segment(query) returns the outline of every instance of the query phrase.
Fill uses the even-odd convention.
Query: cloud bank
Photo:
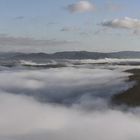
[[[67,48],[68,46],[68,48],[72,46],[73,45],[77,46],[76,45],[80,44],[79,42],[75,40],[71,40],[67,39],[66,40],[56,39],[39,39],[28,37],[20,37],[10,36],[6,34],[0,34],[0,51],[3,52],[32,52],[30,53],[37,52],[49,52],[47,51],[51,50],[55,51],[58,50],[59,47],[63,48],[63,47]]]
[[[0,45],[3,46],[54,46],[58,45],[69,44],[74,43],[74,41],[58,40],[54,39],[50,40],[44,40],[32,38],[24,37],[16,37],[4,35],[2,35],[4,34],[0,35]]]
[[[74,104],[85,103],[86,105],[86,100],[91,99],[92,104],[92,100],[106,98],[110,97],[111,95],[123,90],[127,89],[129,85],[124,81],[127,79],[128,74],[126,73],[117,72],[110,70],[93,69],[79,68],[81,69],[75,68],[58,68],[56,69],[51,69],[35,71],[18,71],[20,72],[15,71],[8,73],[4,71],[0,73],[1,80],[0,81],[0,89],[6,92],[8,92],[16,94],[22,94],[33,97],[39,101],[44,102],[48,102],[61,104],[68,105],[72,106]],[[6,80],[5,77],[10,77]],[[91,107],[97,107],[97,105],[93,106]],[[72,76],[75,75],[74,77]],[[100,108],[100,103],[99,106]]]
[[[87,12],[95,10],[95,6],[91,3],[88,1],[80,1],[74,4],[68,5],[67,8],[71,13],[78,13]]]
[[[37,139],[46,140],[46,139],[53,140],[94,140],[92,139],[99,140],[108,140],[106,139],[113,140],[138,140],[140,137],[139,131],[140,127],[139,123],[140,121],[139,116],[140,118],[140,110],[137,108],[137,114],[130,112],[131,113],[124,112],[117,110],[112,110],[110,109],[102,111],[96,111],[88,112],[78,110],[75,108],[69,108],[61,106],[56,106],[49,104],[41,104],[37,102],[31,98],[25,96],[21,96],[4,93],[1,92],[0,97],[0,111],[1,115],[0,120],[0,139],[5,140],[39,140]]]
[[[140,127],[139,123],[140,121],[140,110],[139,108],[132,110],[128,112],[124,112],[120,110],[112,110],[108,104],[108,96],[110,96],[121,90],[125,90],[129,86],[126,81],[129,74],[117,70],[103,69],[91,69],[87,64],[86,68],[82,67],[76,68],[71,67],[63,68],[50,69],[38,70],[19,69],[13,68],[0,71],[0,139],[3,140],[50,140],[116,140],[136,140],[140,139],[139,131]],[[68,107],[66,102],[67,101],[71,103]],[[58,103],[58,99],[62,101]]]

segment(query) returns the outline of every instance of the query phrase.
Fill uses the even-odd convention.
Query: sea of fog
[[[135,83],[135,81],[129,81],[128,78],[131,74],[124,71],[129,69],[140,68],[140,59],[102,59],[98,60],[38,60],[1,60],[0,63],[0,140],[140,140],[140,108],[128,108],[125,106],[113,107],[110,100],[113,95],[120,93],[132,87]]]

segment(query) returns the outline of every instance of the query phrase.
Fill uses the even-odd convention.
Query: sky
[[[140,11],[139,7],[140,1],[138,0],[85,0],[11,0],[0,0],[0,16],[1,20],[0,25],[0,52],[14,51],[19,52],[45,52],[50,53],[64,51],[82,51],[80,50],[89,51],[107,52],[118,51],[128,51],[126,50],[140,51]]]

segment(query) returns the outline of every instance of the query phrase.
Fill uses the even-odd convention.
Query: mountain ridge
[[[33,58],[38,59],[95,59],[112,58],[140,58],[140,51],[127,51],[111,52],[106,53],[104,52],[96,52],[80,51],[61,51],[63,52],[47,53],[40,52],[38,53],[20,53],[16,52],[16,53],[13,52],[9,53],[11,52],[5,53],[0,53],[0,59],[4,58],[15,59],[29,59]]]

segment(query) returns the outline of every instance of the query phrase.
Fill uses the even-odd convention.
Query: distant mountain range
[[[0,53],[0,59],[22,59],[26,60],[31,59],[95,59],[112,58],[125,58],[123,59],[130,58],[140,58],[140,52],[132,51],[123,51],[119,52],[105,53],[95,52],[79,51],[66,51],[64,52],[57,52],[52,54],[42,53],[27,53],[29,54],[25,53]]]

